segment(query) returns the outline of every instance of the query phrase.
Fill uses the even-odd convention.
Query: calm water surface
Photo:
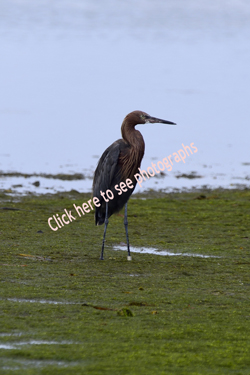
[[[73,1],[27,1],[2,0],[0,7],[0,172],[42,173],[84,173],[88,178],[78,181],[64,181],[35,177],[28,178],[0,177],[0,189],[11,189],[18,192],[33,191],[40,193],[47,191],[70,190],[87,191],[91,189],[93,171],[102,152],[115,140],[121,137],[120,126],[126,114],[136,109],[144,110],[153,116],[176,122],[177,127],[158,124],[140,125],[136,128],[142,132],[147,147],[142,165],[143,169],[193,142],[198,151],[183,162],[175,163],[173,169],[160,178],[149,178],[138,191],[153,188],[167,189],[200,187],[206,185],[212,187],[233,187],[250,185],[249,121],[250,117],[249,99],[250,95],[250,3],[246,1],[205,1],[201,0],[157,1]],[[202,177],[192,179],[176,177],[192,173]],[[31,183],[40,180],[40,187],[36,187]]]

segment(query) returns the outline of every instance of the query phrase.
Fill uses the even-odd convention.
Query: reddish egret
[[[122,139],[117,140],[106,149],[100,159],[94,174],[93,187],[93,197],[97,197],[99,201],[95,208],[95,224],[98,225],[105,223],[101,254],[100,260],[103,260],[105,239],[108,222],[108,218],[113,214],[120,211],[125,204],[124,224],[127,242],[128,260],[131,260],[129,244],[127,212],[127,203],[131,194],[135,188],[137,182],[134,176],[138,171],[144,154],[145,146],[144,140],[141,134],[135,127],[137,124],[154,123],[162,123],[171,125],[175,125],[175,123],[149,116],[147,113],[140,111],[133,111],[126,116],[121,127]]]

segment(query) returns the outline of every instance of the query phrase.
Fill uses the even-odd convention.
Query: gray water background
[[[168,126],[161,124],[149,124],[137,126],[145,138],[146,150],[142,165],[143,169],[160,160],[192,142],[198,148],[198,152],[186,158],[185,163],[175,163],[171,172],[166,172],[166,176],[160,179],[153,177],[143,183],[143,188],[136,191],[154,188],[170,190],[206,186],[214,188],[220,186],[227,188],[250,186],[249,122],[250,122],[250,1],[160,0],[124,1],[63,0],[37,1],[23,0],[1,0],[0,5],[0,172],[42,173],[84,173],[88,178],[78,181],[64,181],[33,177],[26,179],[22,177],[0,177],[0,189],[11,189],[17,192],[34,191],[38,193],[66,190],[90,191],[94,169],[101,154],[112,142],[121,137],[120,126],[126,114],[136,109],[142,110],[153,116],[176,122],[178,126]],[[182,174],[189,174],[193,171],[203,178],[189,179],[175,177]],[[40,180],[40,188],[31,185],[36,180]],[[19,183],[22,187],[12,188]]]

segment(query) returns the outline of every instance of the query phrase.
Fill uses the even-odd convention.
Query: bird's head
[[[144,112],[140,111],[136,110],[138,111],[134,111],[128,114],[125,119],[127,119],[129,122],[134,124],[134,125],[138,124],[153,123],[162,123],[172,125],[176,125],[175,123],[157,118],[151,116]]]

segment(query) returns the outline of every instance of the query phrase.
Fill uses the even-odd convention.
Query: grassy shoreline
[[[95,226],[92,212],[53,233],[46,222],[50,216],[87,201],[91,195],[74,192],[38,196],[10,197],[2,192],[0,196],[1,291],[0,334],[0,364],[1,374],[50,374],[219,374],[249,374],[250,362],[250,278],[249,274],[250,256],[250,190],[245,189],[163,194],[154,192],[134,196],[129,202],[128,216],[130,242],[132,246],[152,247],[173,252],[192,253],[216,256],[221,258],[172,257],[133,253],[131,262],[127,262],[125,251],[114,251],[111,247],[126,241],[122,213],[110,217],[103,263],[99,259],[103,228]]]

